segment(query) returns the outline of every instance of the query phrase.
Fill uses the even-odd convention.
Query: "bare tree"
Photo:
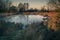
[[[6,11],[8,10],[12,3],[10,0],[0,0],[0,11],[3,11],[1,12]]]
[[[54,8],[55,6],[56,10],[60,10],[60,0],[49,0],[48,4],[50,6],[48,7],[53,7]]]

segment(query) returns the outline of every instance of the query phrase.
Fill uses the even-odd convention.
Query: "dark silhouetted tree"
[[[11,6],[9,10],[11,12],[17,12],[17,8],[15,6]]]
[[[11,1],[9,0],[0,0],[0,12],[6,12],[8,10],[11,5]]]

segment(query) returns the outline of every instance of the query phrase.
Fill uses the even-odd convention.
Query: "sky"
[[[47,4],[46,3],[49,1],[47,0],[12,0],[13,5],[17,6],[20,2],[23,3],[29,3],[29,8],[35,8],[39,9],[43,6]]]

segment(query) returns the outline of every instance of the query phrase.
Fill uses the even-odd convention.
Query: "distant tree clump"
[[[17,8],[15,6],[11,6],[9,9],[9,12],[17,12]]]

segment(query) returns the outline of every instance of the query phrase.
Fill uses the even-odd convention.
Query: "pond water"
[[[43,16],[39,15],[19,15],[21,14],[17,15],[7,16],[3,18],[6,22],[14,22],[15,24],[18,23],[22,23],[26,25],[27,24],[29,24],[39,22],[43,21]]]

